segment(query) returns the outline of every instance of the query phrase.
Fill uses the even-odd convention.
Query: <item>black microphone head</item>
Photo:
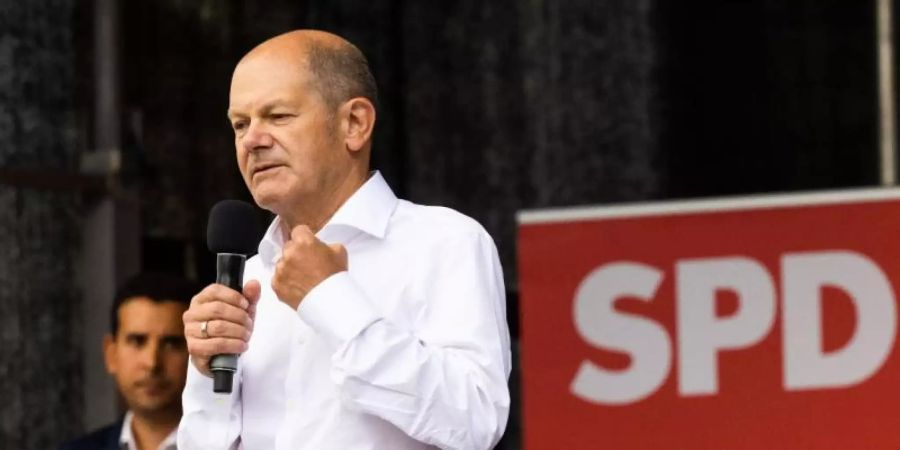
[[[254,207],[246,202],[235,200],[223,200],[214,205],[210,212],[207,230],[207,242],[209,250],[213,253],[232,253],[246,255],[255,253],[258,245],[259,232],[257,217]]]

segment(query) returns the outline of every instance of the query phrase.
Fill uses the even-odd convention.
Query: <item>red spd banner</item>
[[[867,190],[622,207],[521,212],[519,240],[523,395],[525,445],[529,449],[900,449],[900,366],[895,349],[900,268],[900,190]]]

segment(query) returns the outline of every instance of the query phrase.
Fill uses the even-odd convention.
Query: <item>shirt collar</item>
[[[119,447],[124,450],[136,450],[137,446],[132,431],[133,412],[129,410],[124,417],[119,439]],[[175,427],[165,439],[159,445],[158,450],[172,450],[176,449],[177,435],[177,427]]]
[[[398,199],[388,185],[379,171],[373,171],[368,180],[347,199],[317,234],[320,239],[331,242],[340,240],[341,230],[350,229],[364,232],[374,237],[381,239],[385,236],[390,218],[396,207]],[[276,217],[267,230],[258,248],[259,255],[262,261],[268,263],[274,263],[279,257],[285,241],[280,229],[281,223],[281,217]]]

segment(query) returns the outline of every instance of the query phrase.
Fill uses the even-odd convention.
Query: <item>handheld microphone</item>
[[[224,285],[240,293],[242,288],[244,265],[248,255],[255,252],[258,242],[257,223],[254,207],[248,203],[236,200],[224,200],[217,203],[210,211],[207,229],[207,242],[210,252],[217,254],[216,271],[216,283]],[[233,376],[237,368],[238,354],[217,354],[210,359],[210,366],[214,379],[213,392],[218,393],[232,393]]]

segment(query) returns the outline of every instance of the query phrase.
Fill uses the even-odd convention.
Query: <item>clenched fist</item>
[[[292,229],[289,241],[284,244],[282,258],[277,262],[271,284],[274,291],[280,300],[296,310],[308,292],[331,275],[348,270],[348,258],[345,248],[339,244],[328,245],[317,239],[310,229],[303,224]]]
[[[245,284],[242,294],[222,284],[211,284],[193,297],[189,308],[183,315],[187,345],[191,361],[200,372],[208,376],[212,376],[209,367],[209,361],[212,356],[218,354],[239,354],[245,352],[253,329],[253,321],[261,291],[259,281],[252,280]]]

